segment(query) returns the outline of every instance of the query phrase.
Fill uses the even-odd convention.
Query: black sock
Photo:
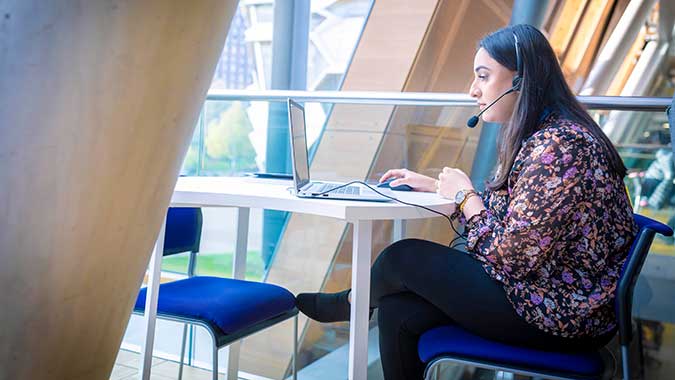
[[[350,305],[349,300],[350,288],[341,292],[335,293],[300,293],[296,298],[296,304],[299,310],[310,318],[320,322],[331,322],[348,321],[350,317]],[[369,313],[372,317],[372,308]]]

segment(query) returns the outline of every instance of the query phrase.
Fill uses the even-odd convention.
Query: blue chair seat
[[[449,325],[432,329],[423,334],[419,341],[418,350],[420,358],[423,362],[428,363],[436,357],[450,356],[483,362],[499,363],[503,367],[518,367],[522,369],[530,369],[543,370],[582,377],[600,377],[604,370],[604,364],[601,354],[597,351],[569,353],[555,352],[550,352],[510,345],[485,339],[470,333],[456,326]],[[572,375],[568,372],[571,368],[575,371]]]
[[[295,298],[287,289],[270,284],[223,278],[199,276],[163,284],[160,291],[157,310],[158,314],[198,320],[217,327],[225,334],[235,334],[249,327],[295,310]],[[133,311],[142,313],[145,308],[146,293],[147,289],[143,288],[140,292]]]

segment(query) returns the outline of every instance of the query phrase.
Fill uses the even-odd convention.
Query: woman
[[[381,359],[386,379],[420,379],[424,368],[417,355],[417,342],[421,334],[435,326],[452,323],[485,338],[535,348],[569,349],[598,347],[608,343],[615,331],[613,301],[620,270],[637,230],[632,218],[632,211],[623,183],[626,169],[612,144],[576,100],[566,83],[553,50],[544,36],[533,26],[517,25],[499,30],[481,40],[474,61],[475,78],[469,91],[481,107],[483,120],[502,124],[496,174],[482,194],[477,194],[468,176],[459,169],[445,168],[436,180],[404,169],[389,170],[381,179],[397,178],[390,186],[406,184],[418,191],[434,191],[459,203],[455,214],[465,225],[467,254],[433,242],[411,239],[396,242],[383,251],[372,267],[371,308],[378,308]],[[349,319],[349,290],[338,293],[309,293],[297,295],[298,308],[309,317],[322,322],[344,321]],[[506,92],[504,96],[490,108],[485,107]]]

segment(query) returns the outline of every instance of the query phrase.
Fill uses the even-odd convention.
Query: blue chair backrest
[[[163,255],[166,256],[184,252],[199,252],[202,228],[202,213],[200,208],[187,208],[175,207],[169,209],[167,215]]]
[[[634,219],[639,229],[638,233],[633,242],[624,264],[617,288],[615,304],[619,329],[621,345],[628,345],[632,340],[632,300],[634,287],[643,264],[649,251],[651,244],[656,233],[659,233],[665,236],[673,236],[673,230],[664,224],[638,214],[634,214]]]
[[[671,148],[673,152],[673,157],[675,157],[675,111],[673,110],[675,107],[675,95],[674,93],[673,98],[671,104],[667,109],[666,113],[669,121],[671,141]]]

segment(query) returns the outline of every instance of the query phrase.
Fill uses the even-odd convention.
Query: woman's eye
[[[487,75],[478,75],[478,78],[482,80],[483,80],[487,79]]]

